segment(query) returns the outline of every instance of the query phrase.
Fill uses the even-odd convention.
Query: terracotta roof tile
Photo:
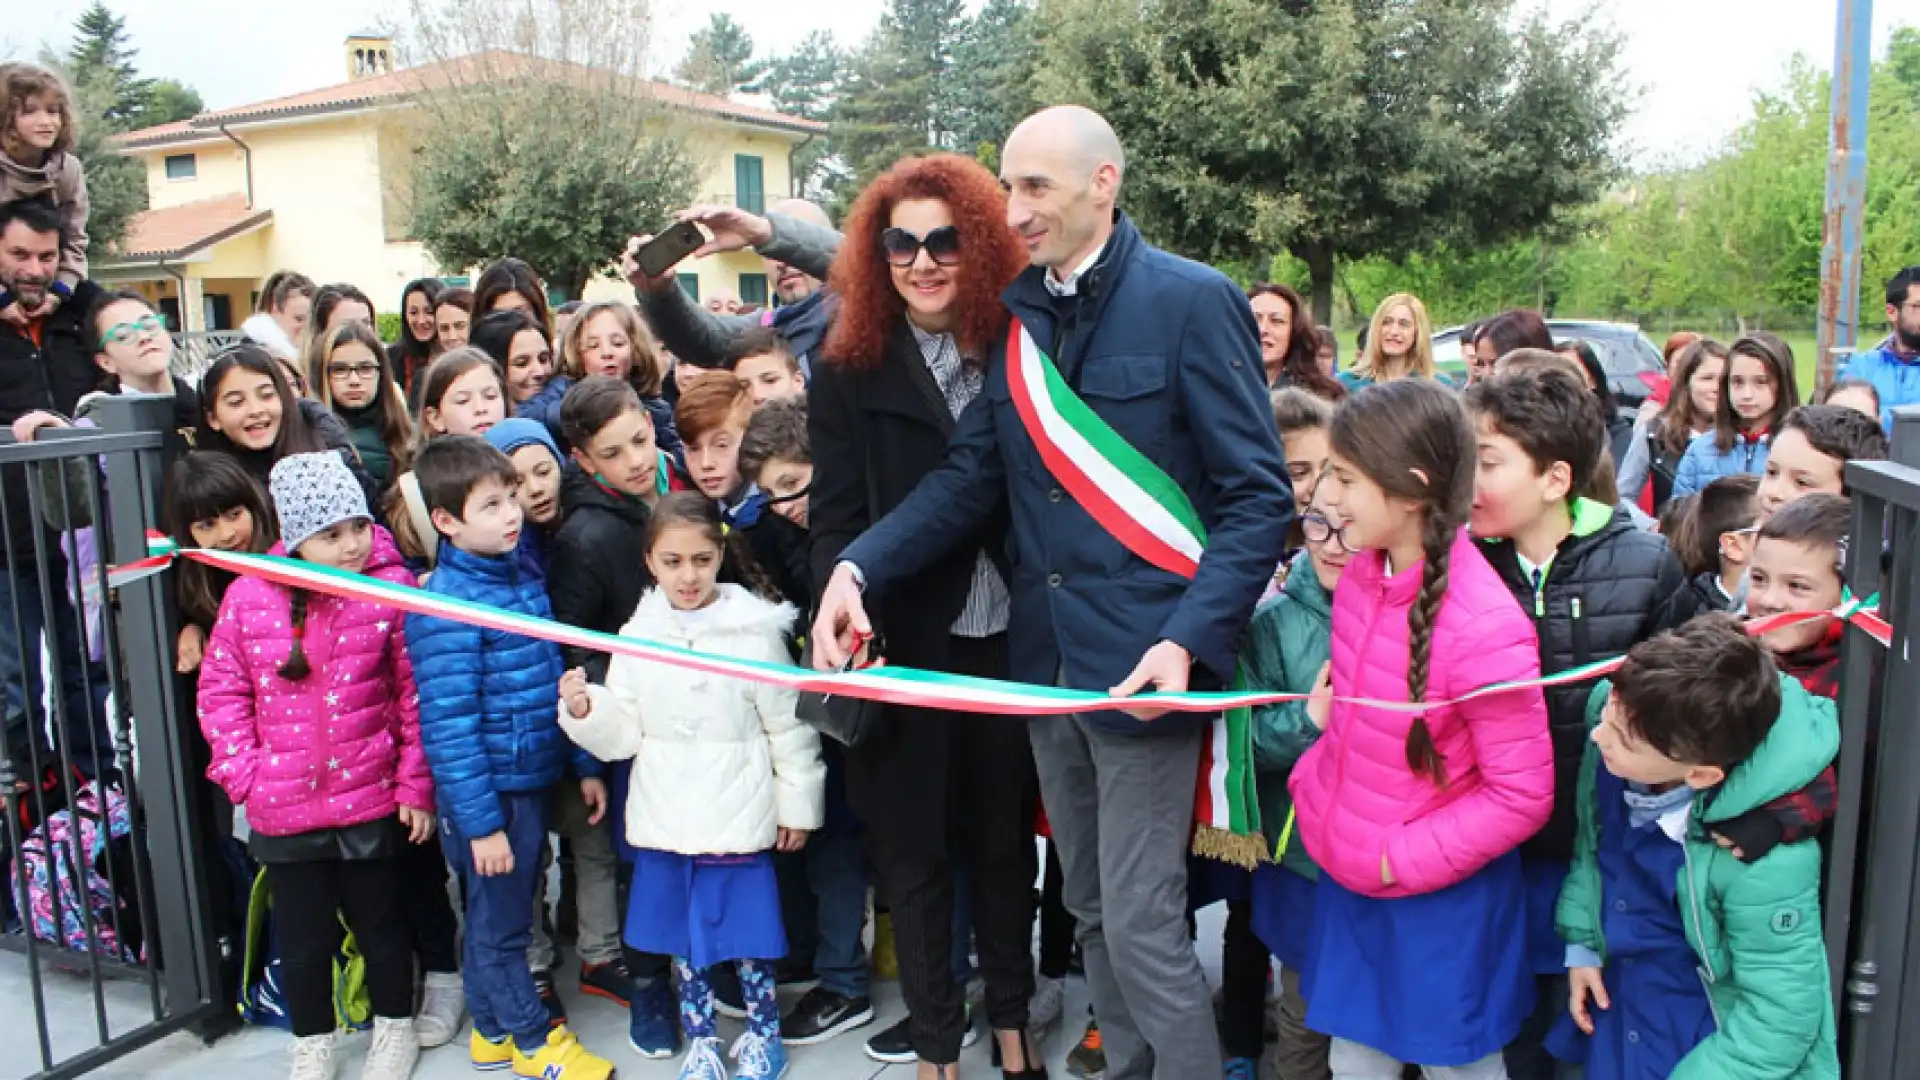
[[[254,103],[201,113],[189,120],[142,129],[116,136],[115,141],[130,148],[158,145],[213,133],[220,125],[308,114],[356,110],[399,99],[428,86],[456,85],[514,71],[526,65],[544,63],[518,54],[496,51],[403,69],[395,72]],[[827,125],[655,80],[645,82],[646,91],[662,103],[738,121],[778,127],[806,133],[824,134]]]
[[[138,213],[129,221],[125,237],[111,257],[116,261],[144,261],[188,255],[217,241],[250,229],[271,220],[271,211],[250,209],[243,194],[231,194]]]

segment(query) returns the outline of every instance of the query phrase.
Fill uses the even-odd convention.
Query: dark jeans
[[[1067,910],[1062,897],[1063,879],[1057,844],[1048,840],[1043,888],[1038,911],[1039,925],[1039,946],[1038,973],[1045,978],[1056,980],[1065,978],[1070,970],[1075,929],[1073,917]]]
[[[46,678],[42,661],[42,639],[55,666],[60,693],[58,707],[64,714],[63,744],[76,768],[89,777],[113,772],[113,747],[96,699],[104,696],[105,669],[86,658],[76,612],[67,594],[68,563],[57,547],[50,545],[46,551],[50,608],[43,604],[35,564],[31,555],[16,556],[11,573],[0,570],[0,680],[4,680],[5,751],[25,779],[31,759],[37,758],[42,773],[59,762],[59,747],[50,741],[42,701]]]
[[[1223,940],[1222,984],[1224,1006],[1221,1033],[1224,1054],[1230,1058],[1260,1059],[1264,1051],[1266,995],[1271,967],[1271,955],[1253,931],[1251,924],[1251,901],[1229,901]]]
[[[458,923],[449,893],[450,872],[442,845],[430,842],[425,844],[404,843],[397,860],[404,885],[402,900],[412,953],[418,960],[422,973],[450,974],[459,971],[457,942]]]
[[[506,822],[504,829],[513,855],[513,870],[505,875],[483,876],[475,872],[470,838],[460,834],[449,818],[440,819],[446,859],[463,884],[467,907],[464,955],[464,983],[475,1028],[484,1037],[495,1040],[510,1034],[521,1048],[544,1046],[548,1029],[546,1013],[526,963],[533,919],[534,885],[546,832],[547,792],[502,793],[498,796]]]
[[[966,1023],[965,993],[953,970],[964,951],[964,941],[955,941],[956,867],[963,860],[971,875],[973,927],[990,1026],[1000,1030],[1024,1030],[1034,982],[1031,955],[1032,885],[1036,871],[1032,829],[1035,787],[1022,721],[1003,716],[955,716],[948,754],[950,836],[941,843],[896,835],[870,821],[868,835],[884,893],[890,905],[912,1044],[919,1059],[936,1064],[956,1063]],[[1006,670],[1006,640],[1002,636],[984,640],[955,638],[951,669],[960,674],[989,674]]]
[[[401,898],[403,887],[395,858],[267,864],[266,868],[280,949],[284,993],[296,1037],[321,1035],[335,1030],[333,961],[343,941],[342,912],[366,961],[366,984],[375,1016],[401,1020],[413,1016],[412,962]]]
[[[789,945],[788,960],[803,969],[810,967],[826,990],[850,998],[867,998],[870,988],[870,972],[866,963],[862,939],[866,909],[867,878],[861,840],[857,835],[830,827],[814,834],[803,851],[775,855]]]

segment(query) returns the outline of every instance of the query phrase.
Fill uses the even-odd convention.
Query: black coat
[[[638,500],[612,493],[577,468],[569,468],[563,479],[561,497],[563,520],[551,543],[547,586],[555,620],[566,625],[616,634],[632,616],[643,592],[653,582],[645,563],[645,539],[651,517],[649,508]],[[594,682],[604,681],[610,658],[607,654],[573,646],[562,646],[567,667],[583,667]]]
[[[1681,566],[1662,537],[1635,529],[1625,510],[1616,508],[1605,525],[1586,535],[1570,535],[1555,553],[1539,597],[1520,564],[1514,543],[1507,538],[1482,543],[1480,550],[1534,621],[1540,641],[1542,675],[1548,675],[1624,654],[1632,645],[1686,621],[1694,613],[1695,599]],[[1553,813],[1546,826],[1522,847],[1523,852],[1540,859],[1568,860],[1572,857],[1578,772],[1589,737],[1584,711],[1595,681],[1587,680],[1545,689],[1555,759],[1555,799]]]
[[[900,503],[943,459],[954,419],[905,322],[891,336],[879,367],[857,372],[830,358],[815,363],[809,390],[809,424],[815,470],[808,505],[815,587],[824,588],[843,550],[873,522]],[[940,711],[889,707],[879,733],[847,752],[849,800],[868,826],[907,836],[945,838],[947,751],[953,724],[967,722]],[[1005,497],[989,521],[950,553],[868,606],[889,664],[949,671],[950,628],[964,608],[980,552],[985,549],[1011,581],[1003,549],[1009,525]],[[970,408],[988,407],[978,398]]]
[[[98,386],[101,374],[93,359],[92,333],[84,327],[85,315],[99,292],[91,282],[82,282],[73,295],[42,322],[40,343],[11,323],[0,321],[0,424],[9,425],[28,413],[41,409],[72,418],[81,397]],[[7,541],[18,562],[16,572],[31,573],[31,553],[36,539],[51,545],[51,535],[31,512],[27,490],[28,478],[24,466],[14,466],[1,473],[8,530]]]

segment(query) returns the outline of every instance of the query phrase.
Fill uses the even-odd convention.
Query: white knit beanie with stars
[[[280,533],[286,552],[293,553],[309,538],[341,522],[356,519],[371,519],[363,490],[338,451],[290,455],[274,465],[270,475],[270,491],[280,523]]]

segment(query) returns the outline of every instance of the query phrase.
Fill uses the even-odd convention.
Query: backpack
[[[291,1031],[292,1025],[281,986],[280,948],[275,933],[270,890],[264,868],[255,874],[247,906],[245,946],[237,1007],[243,1022]],[[365,981],[365,961],[350,930],[345,930],[341,947],[334,959],[333,1002],[337,1025],[353,1030],[365,1030],[372,1025],[372,1007]]]
[[[102,955],[116,961],[133,963],[145,960],[144,935],[135,877],[137,870],[127,798],[119,788],[90,781],[77,788],[71,805],[51,813],[21,841],[15,860],[14,879],[26,882],[28,909],[23,918],[36,938],[82,953],[92,952],[92,941],[97,941]]]

